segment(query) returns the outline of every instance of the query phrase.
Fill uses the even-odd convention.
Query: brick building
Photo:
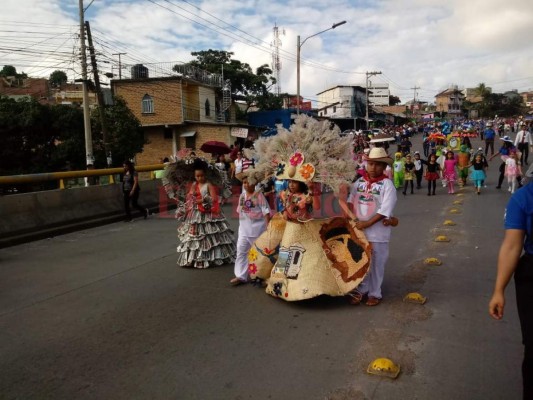
[[[457,86],[454,86],[443,91],[439,93],[435,96],[436,100],[436,111],[441,113],[445,113],[458,116],[462,115],[462,106],[465,96],[463,92],[459,90]]]
[[[214,86],[181,76],[171,76],[171,77],[113,80],[111,84],[114,95],[121,96],[126,102],[128,106],[141,123],[147,142],[142,153],[136,155],[136,163],[140,165],[158,163],[163,157],[171,155],[184,148],[191,148],[198,154],[210,158],[210,154],[203,154],[199,149],[204,142],[214,140],[220,141],[230,145],[237,139],[231,134],[237,131],[240,136],[249,128],[246,124],[235,123],[235,109],[230,107],[224,119],[229,122],[220,122],[220,113]],[[245,128],[239,131],[233,128]]]
[[[31,78],[17,79],[14,77],[0,77],[0,94],[15,99],[28,98],[32,98],[43,104],[50,103],[50,90],[48,80],[44,78]]]

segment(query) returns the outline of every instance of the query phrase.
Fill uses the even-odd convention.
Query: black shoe
[[[427,196],[431,196],[431,193],[427,193]]]
[[[414,194],[413,190],[412,192],[411,190],[410,194]]]
[[[401,192],[404,194],[402,195],[406,195],[406,192],[405,191]]]
[[[501,186],[497,186],[494,188],[498,189],[501,189]]]

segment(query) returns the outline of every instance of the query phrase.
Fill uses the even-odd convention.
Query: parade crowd
[[[377,306],[383,299],[382,287],[389,253],[389,243],[392,231],[399,221],[394,212],[397,201],[421,191],[429,196],[445,193],[453,196],[457,188],[469,186],[478,196],[487,190],[486,173],[493,159],[498,158],[499,178],[494,189],[511,193],[505,221],[506,235],[500,251],[495,289],[489,305],[489,314],[496,319],[502,319],[505,301],[504,290],[515,273],[518,307],[525,349],[523,369],[524,398],[533,398],[533,306],[533,236],[533,185],[525,185],[532,175],[528,160],[532,148],[531,125],[525,118],[448,121],[428,121],[424,123],[384,127],[369,134],[359,130],[344,136],[336,126],[301,114],[289,130],[279,127],[276,135],[232,146],[229,155],[214,154],[215,160],[203,159],[185,148],[167,162],[162,179],[167,195],[177,203],[178,232],[177,265],[188,268],[207,268],[215,265],[234,264],[234,275],[228,282],[236,287],[248,283],[263,288],[269,295],[288,301],[304,300],[322,295],[344,296],[351,305]],[[236,240],[221,207],[232,196],[237,199],[235,210],[240,220]],[[322,200],[324,192],[334,196],[342,212],[332,216],[323,212]],[[129,198],[139,210],[135,188],[138,179],[132,177],[125,200],[129,218]],[[414,148],[412,141],[416,134],[421,136],[422,148]],[[485,146],[472,147],[474,139]]]

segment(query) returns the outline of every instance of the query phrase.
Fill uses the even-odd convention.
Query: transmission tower
[[[280,33],[279,29],[276,24],[273,29],[273,40],[271,44],[272,52],[272,67],[276,81],[275,90],[274,90],[276,95],[279,96],[281,92],[281,88],[280,73],[282,65],[280,58],[279,52],[280,46],[281,48],[282,43],[279,37]],[[285,36],[285,32],[283,29],[281,34]]]

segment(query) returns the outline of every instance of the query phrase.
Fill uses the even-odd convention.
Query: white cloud
[[[420,86],[419,95],[422,99],[432,101],[435,94],[451,83],[470,88],[483,81],[497,91],[513,89],[526,90],[533,88],[533,45],[530,40],[530,32],[533,25],[533,2],[529,0],[451,0],[444,2],[440,0],[328,0],[312,3],[303,0],[283,1],[226,0],[178,1],[152,0],[166,8],[160,7],[146,0],[95,0],[87,12],[100,51],[101,69],[110,68],[104,61],[117,60],[111,53],[126,52],[122,59],[125,64],[192,60],[191,51],[217,49],[234,51],[234,57],[255,67],[271,61],[270,46],[274,23],[287,33],[281,37],[281,87],[283,91],[296,93],[296,38],[299,34],[302,39],[328,28],[335,22],[346,20],[347,24],[307,40],[302,48],[301,94],[310,98],[331,85],[364,83],[364,76],[355,72],[378,70],[384,74],[371,78],[377,82],[389,82],[392,92],[405,100],[412,98],[414,85]],[[47,75],[51,71],[41,68],[46,59],[36,51],[76,51],[77,8],[71,1],[9,0],[3,2],[3,15],[0,19],[0,55],[2,62],[17,65],[16,60],[32,73]],[[16,56],[1,49],[9,46],[22,48],[45,39],[35,34],[19,34],[26,41],[9,39],[8,27],[26,31],[44,30],[50,35],[59,33],[59,26],[71,24],[72,38],[61,47],[60,38],[33,45],[34,55]],[[72,74],[80,71],[71,58]],[[6,25],[6,21],[19,21],[27,24]]]

